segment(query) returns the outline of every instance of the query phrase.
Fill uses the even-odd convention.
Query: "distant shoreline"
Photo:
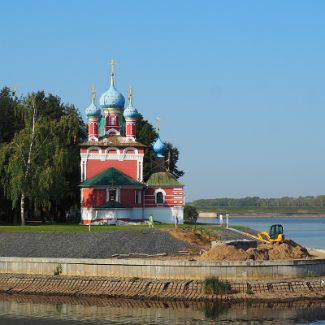
[[[281,217],[296,218],[308,218],[313,219],[320,218],[325,219],[325,213],[273,213],[229,213],[229,218],[277,218]],[[204,218],[211,219],[215,218],[217,219],[216,213],[212,212],[200,212],[199,214],[199,218]],[[225,217],[225,215],[223,212],[223,216]]]

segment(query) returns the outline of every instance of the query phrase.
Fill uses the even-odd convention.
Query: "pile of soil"
[[[247,251],[248,255],[253,254],[257,260],[266,259],[272,260],[295,259],[300,259],[310,257],[310,256],[306,248],[303,247],[295,242],[291,240],[287,240],[283,243],[263,243],[259,245],[256,249],[248,249]]]
[[[255,260],[272,260],[295,259],[300,259],[310,257],[310,256],[306,248],[303,247],[293,241],[288,240],[283,243],[261,243],[255,248],[249,248],[246,250],[237,247],[231,244],[221,244],[214,247],[205,253],[198,257],[199,260],[211,261],[224,260],[236,261]]]
[[[212,248],[208,251],[198,257],[198,260],[211,261],[225,260],[232,261],[243,261],[249,259],[247,254],[246,251],[240,248],[236,248],[235,246],[225,244],[221,244]]]
[[[175,238],[181,240],[190,244],[198,247],[207,250],[210,248],[210,239],[205,237],[202,235],[194,231],[193,229],[189,228],[177,228],[173,229],[165,229],[166,233],[167,232]]]

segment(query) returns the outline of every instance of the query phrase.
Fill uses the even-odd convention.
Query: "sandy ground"
[[[310,248],[312,249],[308,249],[309,254],[313,257],[316,258],[318,258],[325,259],[325,250],[323,249],[318,249]]]

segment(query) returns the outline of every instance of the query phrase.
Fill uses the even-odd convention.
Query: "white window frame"
[[[163,189],[159,188],[160,189],[155,190],[154,194],[155,200],[155,204],[160,205],[164,205],[166,202],[166,193]],[[163,197],[163,203],[158,203],[157,201],[157,197],[158,193],[162,193]]]

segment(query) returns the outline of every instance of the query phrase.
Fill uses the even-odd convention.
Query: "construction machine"
[[[275,224],[271,226],[270,229],[269,233],[268,233],[265,231],[257,234],[257,236],[260,240],[270,242],[272,243],[277,242],[281,243],[284,242],[285,237],[284,239],[283,226],[280,224]]]

